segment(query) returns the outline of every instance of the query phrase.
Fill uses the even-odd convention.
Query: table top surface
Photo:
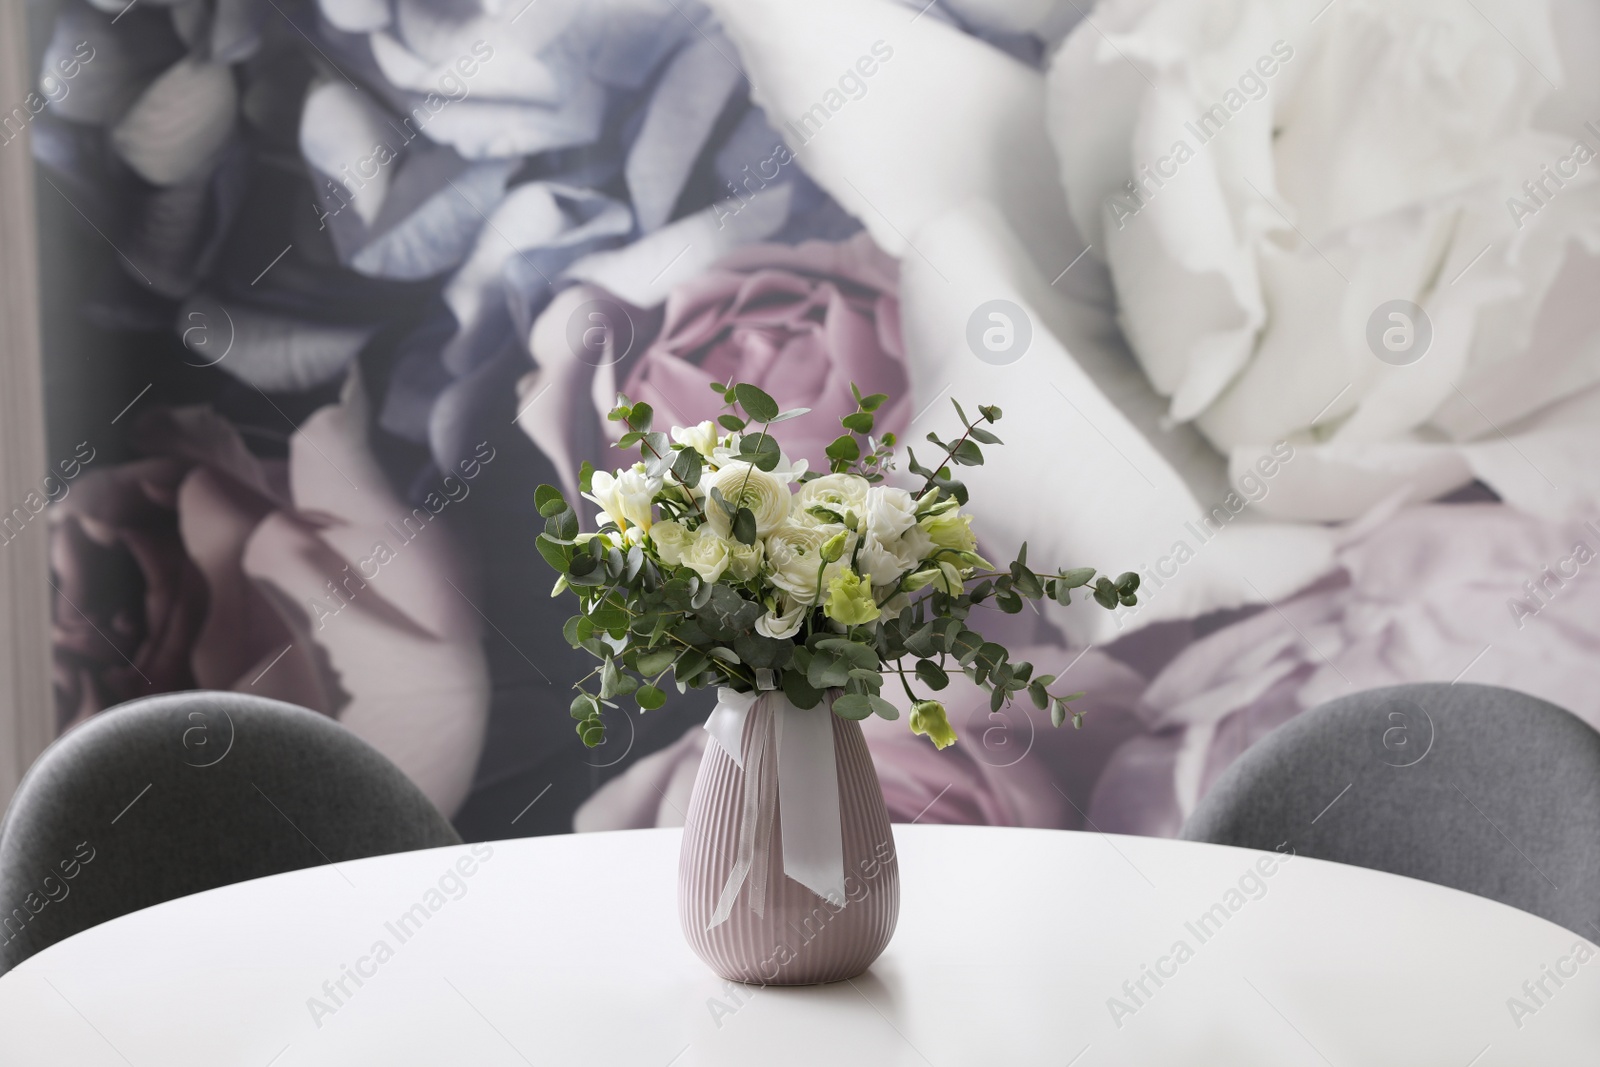
[[[294,1067],[311,1064],[622,1064],[658,1067],[705,1065],[1219,1064],[1484,1067],[1592,1062],[1600,1045],[1600,959],[1586,940],[1547,921],[1481,898],[1400,877],[1318,861],[1187,842],[1060,831],[896,825],[903,889],[899,927],[885,955],[861,978],[822,987],[758,988],[723,983],[690,952],[678,927],[675,892],[680,831],[653,830],[524,839],[379,857],[260,879],[165,903],[100,925],[32,957],[0,980],[0,1047],[8,1064]]]

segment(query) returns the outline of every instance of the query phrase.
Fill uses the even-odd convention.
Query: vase
[[[745,766],[736,763],[722,743],[709,740],[694,785],[684,828],[679,870],[679,912],[685,936],[696,953],[722,978],[759,985],[804,985],[840,981],[863,973],[888,945],[898,918],[899,886],[897,858],[885,800],[860,724],[831,714],[832,693],[814,709],[799,709],[776,691],[755,699],[737,735]],[[843,893],[830,901],[784,872],[783,808],[777,785],[777,745],[768,742],[783,724],[774,721],[777,716],[824,716],[831,727],[843,864]],[[766,799],[774,811],[762,849],[750,849],[746,787],[756,762],[762,763]],[[745,864],[754,870],[731,897],[730,877],[739,861],[741,834],[747,837]],[[805,725],[822,731],[819,719]]]

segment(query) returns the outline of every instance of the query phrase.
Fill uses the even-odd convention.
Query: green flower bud
[[[825,563],[832,563],[841,559],[845,551],[848,535],[848,531],[841,531],[823,543],[819,551],[819,558]]]
[[[909,720],[911,729],[914,734],[926,736],[941,750],[955,743],[958,739],[956,734],[948,722],[945,709],[941,703],[935,700],[924,700],[913,704]]]

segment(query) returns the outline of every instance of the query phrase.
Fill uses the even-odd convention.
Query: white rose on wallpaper
[[[1600,382],[1595,304],[1570,295],[1600,278],[1600,100],[1594,72],[1600,13],[1571,1],[1463,4],[1442,0],[1346,0],[1323,9],[1282,0],[1111,0],[1074,31],[1054,60],[1050,81],[1050,124],[1074,221],[1112,271],[1123,332],[1154,387],[1238,468],[1264,446],[1283,439],[1314,448],[1260,509],[1288,519],[1350,519],[1400,490],[1421,501],[1480,477],[1515,505],[1556,513],[1600,489],[1592,474],[1574,469],[1572,436],[1584,413],[1552,406]],[[1388,328],[1395,359],[1380,360],[1368,332],[1376,319],[1378,344]],[[1424,311],[1393,320],[1381,305],[1408,300]]]
[[[976,531],[994,551],[1013,551],[1023,540],[1042,557],[1094,560],[1111,570],[1146,569],[1230,493],[1226,460],[1188,423],[1176,423],[1114,331],[1110,276],[1073,226],[1049,130],[1046,75],[1040,69],[936,18],[887,0],[710,0],[750,77],[753,97],[774,123],[804,116],[817,102],[816,70],[845,69],[875,40],[894,50],[863,95],[831,116],[822,135],[791,142],[798,166],[867,227],[875,244],[899,258],[898,292],[909,392],[907,442],[955,424],[948,397],[969,397],[1004,409],[1007,447],[961,477],[975,497],[1016,502],[981,515]],[[1332,565],[1332,537],[1320,526],[1259,521],[1260,514],[1233,523],[1132,619],[1076,605],[1043,610],[1078,642],[1106,642],[1125,628],[1289,595]],[[998,298],[1016,305],[1031,322],[1031,344],[1001,365],[979,358],[967,338],[974,313]],[[1011,30],[1047,17],[1042,6],[1019,2],[984,6]]]

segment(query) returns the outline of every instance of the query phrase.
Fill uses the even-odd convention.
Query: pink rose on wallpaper
[[[290,507],[285,463],[252,457],[232,426],[205,407],[154,411],[136,424],[129,441],[146,458],[87,472],[52,512],[51,566],[55,597],[53,626],[56,702],[61,729],[120,702],[156,693],[191,688],[242,688],[291,642],[291,632],[240,568],[242,542],[269,513]],[[316,709],[332,709],[340,700],[324,673],[301,650],[291,649],[256,691]]]
[[[365,442],[365,407],[359,388],[350,387],[343,403],[317,411],[292,437],[287,462],[251,456],[233,426],[204,406],[154,412],[139,424],[131,441],[147,458],[84,474],[53,512],[52,553],[56,690],[62,728],[130,698],[188,688],[235,690],[288,701],[331,715],[398,765],[448,815],[465,799],[481,748],[488,707],[488,675],[467,576],[448,529],[432,517],[464,497],[493,455],[460,476],[447,476],[419,509],[408,509],[390,492]]]
[[[781,425],[777,435],[791,457],[808,459],[814,468],[826,467],[825,446],[841,432],[837,419],[857,409],[849,386],[855,382],[864,393],[885,393],[892,397],[877,429],[900,430],[908,419],[909,394],[899,318],[898,265],[863,233],[841,243],[810,241],[794,246],[763,244],[735,250],[702,275],[676,288],[667,299],[661,331],[628,373],[621,391],[688,425],[716,417],[721,405],[707,383],[737,381],[757,385],[775,398],[782,408],[809,407],[813,414]]]
[[[827,465],[823,449],[840,433],[838,418],[855,410],[852,381],[865,393],[887,393],[891,399],[878,414],[876,432],[903,431],[910,417],[910,396],[901,329],[897,263],[862,233],[842,242],[808,241],[798,245],[761,244],[735,249],[698,277],[674,288],[660,309],[634,309],[592,285],[578,285],[559,293],[533,327],[529,348],[539,368],[520,383],[519,422],[566,478],[573,478],[583,458],[599,463],[612,428],[603,421],[618,391],[655,407],[658,425],[691,425],[716,417],[722,407],[707,383],[733,380],[758,385],[786,409],[806,407],[813,413],[781,424],[773,432],[791,458],[807,458],[815,468]],[[584,349],[584,327],[596,307],[618,309],[627,317],[606,336],[616,347]]]
[[[1155,673],[1136,710],[1148,732],[1131,738],[1113,755],[1096,785],[1089,813],[1106,832],[1174,835],[1232,761],[1277,726],[1334,698],[1378,687],[1421,681],[1478,683],[1515,689],[1556,704],[1600,728],[1600,698],[1594,686],[1594,665],[1600,652],[1594,619],[1600,618],[1600,526],[1578,520],[1548,521],[1497,503],[1411,506],[1352,538],[1339,551],[1340,573],[1293,597],[1227,625],[1185,646]]]

